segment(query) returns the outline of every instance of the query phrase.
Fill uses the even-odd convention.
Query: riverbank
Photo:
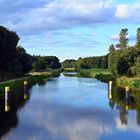
[[[140,77],[136,77],[132,78],[124,76],[120,77],[119,76],[116,80],[116,82],[117,86],[122,87],[122,88],[127,86],[131,89],[135,90],[139,90],[140,92]]]
[[[24,81],[27,81],[28,82],[28,86],[29,88],[38,83],[41,84],[45,82],[50,79],[50,78],[59,76],[61,72],[61,70],[51,70],[53,71],[45,72],[38,72],[30,73],[28,77],[24,77],[19,79],[16,79],[8,81],[1,83],[0,84],[0,95],[2,96],[4,95],[4,91],[6,86],[9,86],[11,90],[11,93],[14,93],[14,96],[24,91],[24,87],[23,85]]]
[[[75,68],[63,68],[63,70],[62,68],[63,72],[75,72],[79,71]]]
[[[131,78],[129,77],[123,76],[117,77],[111,73],[108,69],[91,69],[87,70],[83,69],[85,70],[80,70],[77,74],[78,77],[86,77],[95,78],[103,82],[109,83],[108,82],[110,81],[114,81],[117,86],[122,88],[126,88],[127,86],[131,89],[139,91],[138,90],[140,91],[140,77]]]
[[[115,78],[115,76],[107,69],[91,69],[85,70],[87,69],[81,69],[83,70],[79,70],[79,72],[77,74],[78,77],[86,77],[95,78],[103,82],[109,82],[110,80],[114,80]]]

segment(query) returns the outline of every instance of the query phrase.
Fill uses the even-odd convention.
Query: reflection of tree
[[[109,100],[109,105],[111,109],[113,109],[115,105],[115,102],[113,100]]]
[[[137,124],[140,125],[140,110],[138,110],[137,113]]]
[[[137,96],[136,94],[136,99],[135,100],[136,104],[137,116],[137,124],[140,125],[140,97],[139,92]]]
[[[127,112],[125,108],[123,106],[120,110],[119,115],[121,123],[122,124],[127,124],[128,123]]]
[[[137,123],[140,124],[140,96],[137,96],[136,97],[136,93],[133,90],[131,93],[127,93],[122,89],[120,89],[115,86],[113,86],[112,89],[112,96],[111,94],[112,98],[109,101],[109,106],[112,108],[114,108],[115,105],[117,110],[118,108],[119,112],[119,117],[122,124],[127,124],[128,122],[128,110],[132,110],[133,109],[137,110]],[[139,93],[137,93],[137,95],[139,95]]]
[[[12,106],[9,112],[5,112],[5,108],[4,99],[0,99],[1,103],[0,118],[0,125],[1,123],[0,128],[0,138],[5,134],[12,128],[16,127],[18,123],[17,114],[17,110],[15,104],[10,103],[12,104]]]
[[[23,94],[19,94],[19,96],[18,97],[14,97],[12,96],[10,104],[10,110],[9,112],[5,112],[5,100],[4,98],[0,98],[0,107],[1,105],[0,110],[0,138],[11,130],[11,128],[13,128],[17,126],[18,124],[17,110],[23,107],[24,107],[24,106],[26,102],[27,101],[23,99]]]

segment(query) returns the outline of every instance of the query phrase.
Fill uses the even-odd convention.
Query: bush
[[[115,77],[113,74],[97,74],[96,73],[95,78],[103,82],[107,82],[112,81],[116,78]]]

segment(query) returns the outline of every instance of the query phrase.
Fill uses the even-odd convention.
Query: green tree
[[[10,31],[6,28],[2,26],[0,26],[0,69],[5,69],[7,67],[7,63],[10,63],[14,57],[15,59],[16,57],[16,47],[19,40],[19,38],[17,34],[15,32],[11,31]]]
[[[135,63],[140,54],[140,50],[136,47],[128,47],[130,48],[122,49],[123,50],[118,50],[116,54],[117,56],[117,71],[119,75],[123,75],[121,74],[131,76],[131,68],[136,65]]]
[[[21,73],[22,75],[22,70],[20,64],[20,63],[17,57],[17,52],[16,47],[18,43],[19,40],[19,36],[15,33],[16,32],[10,31],[6,28],[2,26],[0,26],[0,79],[5,79],[17,76],[18,74],[18,77]]]
[[[109,47],[109,51],[108,62],[108,68],[109,68],[111,72],[116,73],[117,73],[116,64],[117,66],[116,53],[115,46],[113,44]]]
[[[116,45],[116,48],[123,49],[127,47],[128,45],[128,30],[126,27],[124,30],[123,28],[120,32],[119,37],[119,44]]]
[[[32,56],[26,53],[26,51],[23,47],[19,46],[17,46],[17,56],[21,64],[23,73],[25,74],[29,72],[32,68]]]
[[[72,59],[68,59],[64,61],[63,60],[62,67],[65,68],[77,68],[76,64],[76,60]]]
[[[136,45],[139,49],[140,47],[140,28],[137,29],[136,40],[137,40]]]
[[[131,75],[136,76],[134,75],[140,76],[140,56],[138,57],[137,58],[134,64],[136,64],[130,68],[131,74]]]
[[[49,68],[53,69],[57,69],[61,68],[61,65],[58,58],[55,56],[33,56],[33,69],[36,71],[45,70]]]

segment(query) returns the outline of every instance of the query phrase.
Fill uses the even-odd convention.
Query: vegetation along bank
[[[123,87],[130,86],[130,88],[134,88],[139,89],[140,87],[140,36],[139,31],[140,33],[140,28],[137,29],[136,36],[136,41],[135,45],[131,46],[129,45],[128,30],[129,29],[125,28],[121,30],[119,34],[119,40],[118,44],[114,45],[115,44],[110,45],[109,49],[109,53],[103,56],[96,56],[92,57],[80,58],[77,60],[65,60],[62,65],[64,69],[69,68],[74,68],[78,70],[78,76],[87,77],[94,77],[101,80],[102,81],[107,82],[111,80],[115,81],[117,85]]]

